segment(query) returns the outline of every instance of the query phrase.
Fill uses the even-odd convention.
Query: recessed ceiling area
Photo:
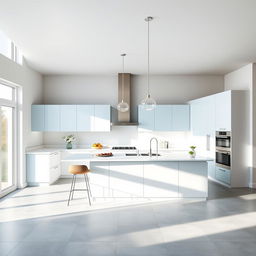
[[[256,0],[192,0],[110,0],[106,1],[100,0],[53,0],[23,0],[0,0],[0,29],[8,35],[22,50],[27,61],[31,67],[45,74],[115,74],[122,71],[120,53],[126,53],[126,71],[135,74],[145,74],[147,70],[147,25],[143,18],[150,15],[155,19],[150,23],[151,74],[224,74],[256,60],[256,34],[255,30],[256,18]]]

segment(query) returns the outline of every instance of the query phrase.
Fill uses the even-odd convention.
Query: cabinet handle
[[[227,171],[221,168],[218,169],[222,171],[222,172],[226,172]]]

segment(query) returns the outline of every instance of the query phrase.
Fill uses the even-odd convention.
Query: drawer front
[[[60,153],[58,152],[54,152],[50,154],[50,159],[49,164],[50,162],[50,168],[57,166],[60,164]]]
[[[230,170],[224,168],[218,167],[216,165],[215,173],[215,177],[216,179],[229,185],[230,185]]]

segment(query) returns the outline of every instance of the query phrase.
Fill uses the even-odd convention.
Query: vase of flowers
[[[192,149],[188,152],[191,158],[195,158],[196,156],[196,150],[195,152],[196,146],[190,146],[190,149]]]
[[[69,136],[64,136],[63,138],[66,143],[66,149],[72,149],[72,142],[75,141],[75,136],[73,135],[67,135]]]

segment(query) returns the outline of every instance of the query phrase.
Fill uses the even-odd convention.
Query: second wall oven
[[[216,131],[216,165],[225,168],[230,169],[231,167],[231,132],[229,131]]]

